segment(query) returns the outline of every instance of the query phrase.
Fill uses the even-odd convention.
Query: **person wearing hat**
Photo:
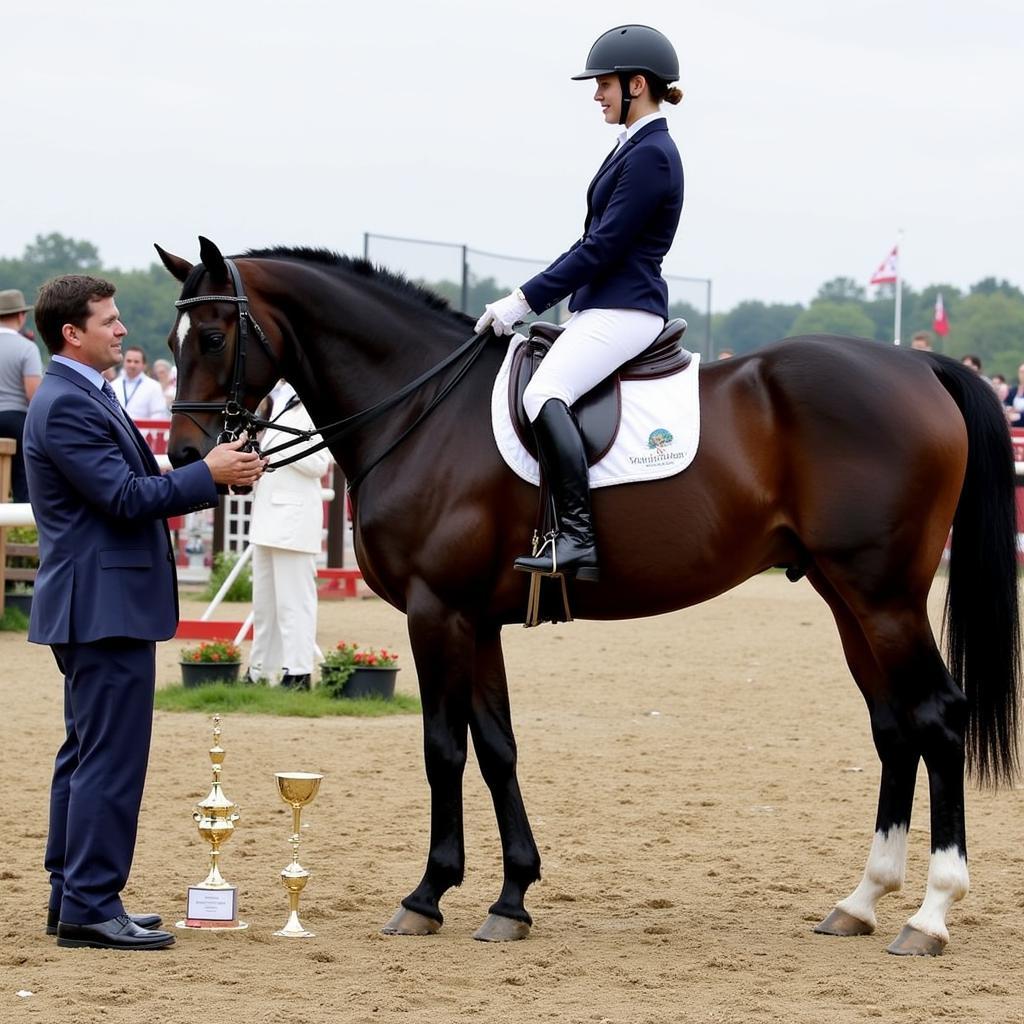
[[[593,99],[600,104],[606,123],[624,126],[613,148],[588,187],[584,235],[545,270],[502,299],[488,305],[475,326],[478,332],[490,327],[497,335],[508,334],[529,312],[540,313],[568,296],[572,315],[524,392],[524,406],[535,433],[541,462],[550,487],[558,522],[555,540],[535,557],[516,558],[514,568],[530,572],[563,573],[580,580],[597,580],[599,575],[592,523],[587,465],[583,445],[571,407],[575,401],[615,370],[648,347],[663,329],[668,315],[668,294],[660,266],[674,239],[683,203],[683,169],[660,107],[663,100],[677,105],[683,93],[670,85],[679,79],[679,63],[673,46],[661,32],[644,25],[622,25],[603,33],[591,48],[584,71],[572,77],[576,80],[597,80]]]
[[[18,444],[12,463],[12,501],[26,503],[29,499],[22,448],[24,426],[29,403],[41,381],[42,369],[40,354],[36,345],[22,334],[31,306],[25,303],[23,293],[16,289],[0,290],[0,437],[13,438]]]

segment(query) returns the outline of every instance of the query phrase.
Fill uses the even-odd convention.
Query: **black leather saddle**
[[[594,465],[606,455],[614,443],[619,429],[621,410],[620,380],[648,380],[669,376],[684,370],[691,362],[692,354],[679,344],[688,326],[682,318],[668,321],[664,329],[648,348],[610,375],[579,399],[571,408],[580,426],[589,465]],[[510,369],[508,395],[512,423],[521,442],[533,457],[538,457],[534,435],[523,406],[523,393],[540,363],[564,328],[550,323],[536,322],[531,325],[529,339],[518,348],[513,357]]]

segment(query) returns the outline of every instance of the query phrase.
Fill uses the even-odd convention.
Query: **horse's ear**
[[[224,258],[216,244],[203,236],[199,236],[200,248],[200,258],[214,282],[223,283],[227,281],[228,273]]]
[[[170,253],[165,250],[158,244],[154,243],[154,246],[165,268],[180,282],[184,283],[194,266],[184,259]]]

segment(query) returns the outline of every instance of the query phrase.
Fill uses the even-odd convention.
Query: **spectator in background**
[[[254,635],[247,678],[249,682],[264,681],[295,689],[310,689],[314,661],[317,611],[316,572],[315,558],[322,546],[323,511],[321,480],[331,462],[328,452],[322,449],[263,477],[254,491],[249,539],[253,546],[252,564]],[[302,430],[313,430],[313,423],[291,386],[282,380],[271,396],[273,409],[268,419],[281,425]],[[268,426],[259,444],[268,450],[295,437]],[[316,440],[281,453],[283,459],[316,444]]]
[[[122,372],[113,385],[115,394],[122,406],[133,421],[148,420],[166,420],[170,418],[163,390],[157,381],[145,373],[146,360],[143,350],[136,346],[129,346],[123,349]]]
[[[176,396],[176,368],[166,359],[156,359],[153,365],[155,377],[162,389],[168,411]]]
[[[717,358],[720,360],[732,358],[734,354],[733,350],[729,348],[723,348],[719,353]]]
[[[924,351],[932,351],[932,336],[930,332],[922,330],[914,333],[911,340],[911,348]]]
[[[22,334],[31,306],[25,303],[23,293],[16,289],[0,290],[0,437],[14,439],[18,445],[12,461],[11,488],[13,502],[25,503],[29,501],[23,452],[23,431],[29,403],[40,383],[42,374],[41,358],[37,346]],[[0,500],[7,501],[7,494],[0,496]]]
[[[1007,408],[1007,418],[1012,428],[1024,426],[1024,363],[1018,367],[1018,382],[1009,388],[1004,403]]]
[[[1002,374],[996,373],[989,379],[997,395],[1002,403],[1006,404],[1006,400],[1009,392],[1009,385],[1005,378]]]
[[[975,354],[965,354],[961,359],[961,364],[968,366],[980,375],[982,372],[982,362],[980,357]]]

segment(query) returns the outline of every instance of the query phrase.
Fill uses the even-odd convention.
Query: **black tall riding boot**
[[[532,425],[538,446],[540,458],[552,496],[557,519],[554,545],[548,542],[537,557],[520,557],[515,560],[514,567],[518,570],[550,574],[557,573],[581,580],[597,581],[599,577],[594,539],[586,458],[583,443],[575,418],[565,403],[557,399],[548,399]]]

